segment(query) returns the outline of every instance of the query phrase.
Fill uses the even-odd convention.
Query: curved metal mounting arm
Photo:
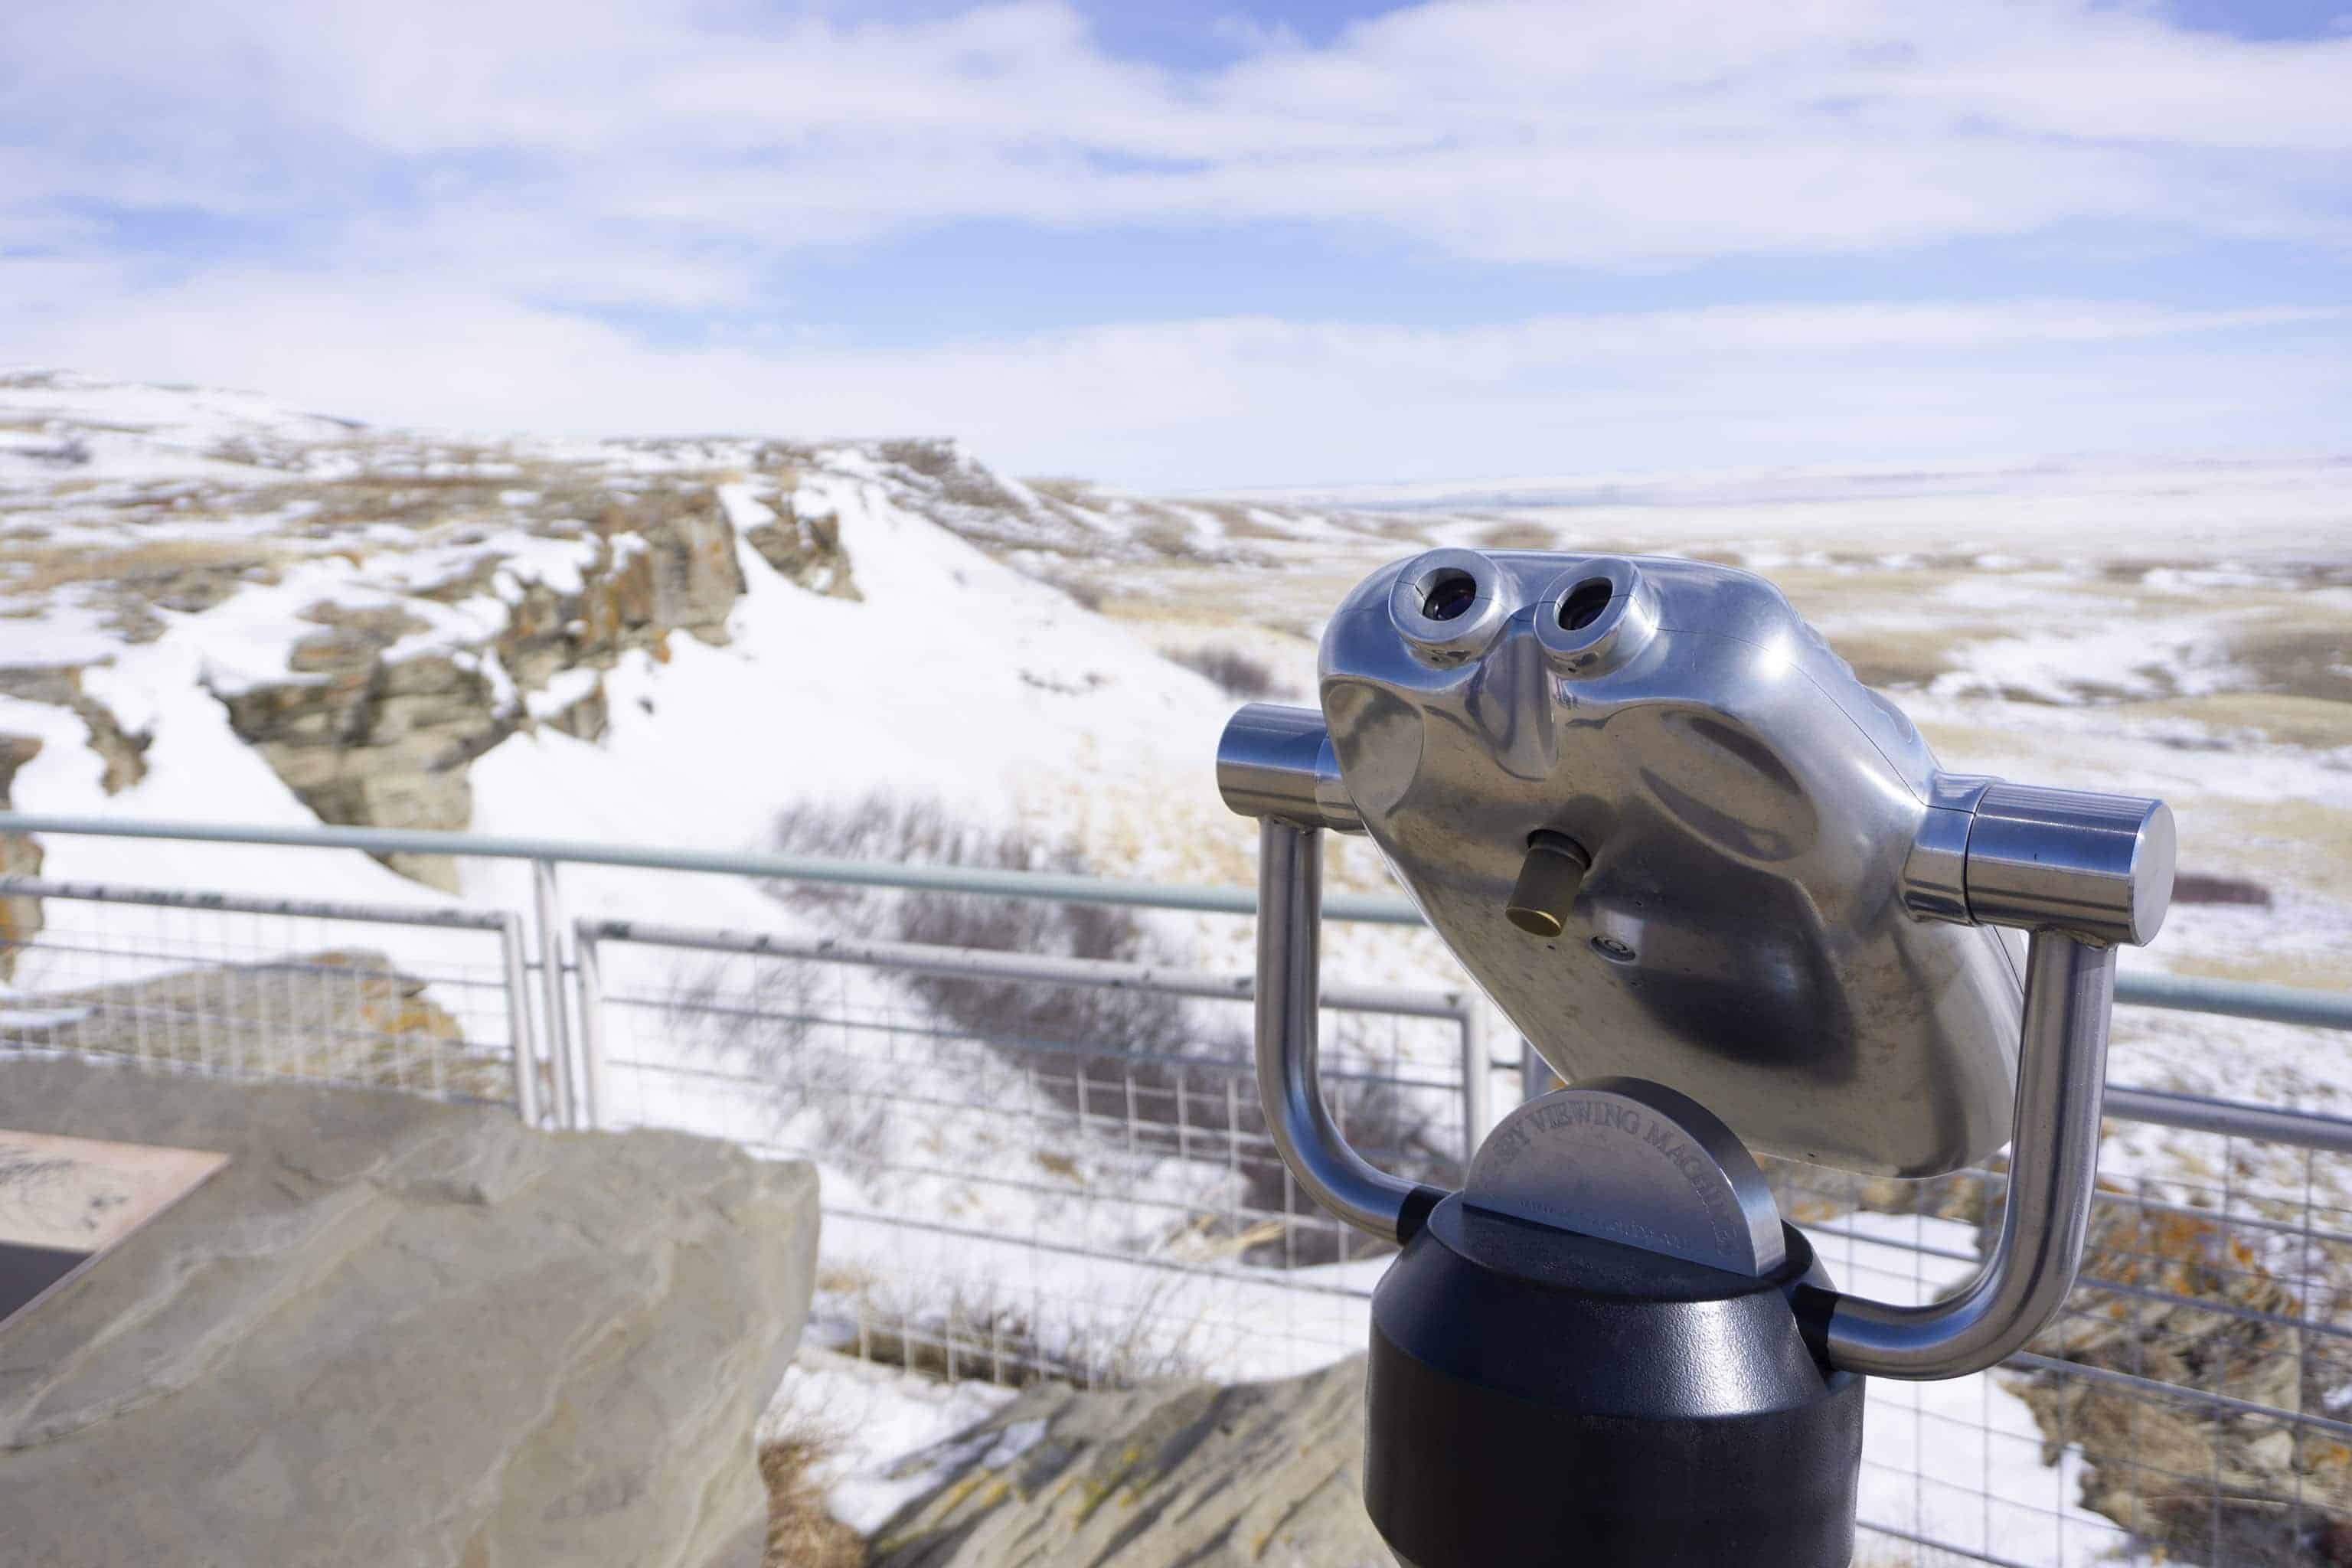
[[[1344,1141],[1322,1100],[1318,1071],[1321,854],[1321,829],[1268,817],[1261,820],[1255,1005],[1255,1068],[1269,1137],[1307,1197],[1349,1225],[1385,1241],[1407,1240],[1438,1194],[1372,1167]]]
[[[2026,930],[2030,936],[2006,1207],[1995,1246],[1978,1274],[1959,1293],[1931,1304],[1906,1308],[1852,1296],[1837,1296],[1824,1330],[1824,1354],[1832,1364],[1860,1373],[1913,1380],[1943,1379],[1985,1369],[2029,1343],[2060,1310],[2076,1278],[2095,1192],[2117,943],[2151,941],[2168,907],[2174,877],[2175,833],[2169,810],[2158,801],[1978,780],[1951,782],[1965,787],[1948,808],[1931,809],[1922,840],[1957,829],[1958,901],[1931,917]],[[1948,815],[1960,820],[1948,827],[1932,820]]]
[[[2056,1313],[2071,1289],[2079,1265],[2095,1188],[2116,952],[2054,931],[2034,931],[2030,940],[2022,1035],[2007,1200],[1996,1247],[1975,1279],[1958,1294],[1929,1305],[1905,1308],[1854,1296],[1839,1295],[1827,1322],[1824,1352],[1832,1364],[1859,1373],[1914,1380],[1949,1378],[1990,1367],[2029,1342]]]
[[[1361,831],[1339,782],[1321,716],[1314,710],[1252,703],[1231,720],[1218,748],[1218,781],[1229,806],[1261,822],[1255,981],[1255,1068],[1269,1138],[1308,1199],[1351,1226],[1385,1241],[1405,1240],[1441,1194],[1376,1169],[1347,1144],[1322,1100],[1318,1071],[1322,828]]]

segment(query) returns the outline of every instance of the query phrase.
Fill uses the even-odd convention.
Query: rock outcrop
[[[0,1564],[78,1568],[152,1563],[499,1568],[525,1564],[749,1568],[759,1562],[767,1515],[753,1427],[796,1342],[809,1304],[816,1236],[815,1176],[804,1163],[756,1162],[731,1147],[667,1132],[549,1136],[499,1111],[362,1090],[228,1083],[65,1061],[0,1062],[0,1121],[31,1131],[227,1152],[228,1167],[0,1331]]]
[[[430,625],[397,604],[353,606],[325,600],[303,611],[304,619],[323,628],[295,644],[288,658],[289,680],[261,683],[222,694],[231,725],[323,823],[457,832],[471,824],[470,763],[518,731],[539,721],[580,739],[595,740],[606,720],[600,673],[573,699],[534,718],[526,700],[571,671],[601,672],[633,647],[666,660],[668,637],[678,631],[718,645],[728,641],[727,616],[744,590],[733,527],[707,482],[663,484],[625,493],[585,487],[537,500],[544,538],[577,541],[591,552],[575,586],[501,576],[505,557],[488,546],[460,573],[416,590],[418,598],[450,605],[492,595],[505,600],[504,626],[467,647],[403,652],[401,643]],[[455,868],[446,856],[386,856],[393,868],[446,891],[457,891]]]
[[[148,732],[127,731],[112,710],[85,690],[83,667],[71,665],[43,665],[0,668],[0,694],[68,709],[84,723],[90,747],[102,762],[101,787],[110,796],[139,783],[146,774],[145,756],[153,738]]]
[[[42,905],[38,898],[0,897],[0,982],[13,981],[19,954],[45,925]],[[37,737],[0,732],[0,809],[13,809],[11,792],[16,772],[38,754],[43,742]],[[0,834],[0,876],[37,877],[44,863],[43,851],[37,838],[26,834]]]
[[[2084,1462],[2081,1500],[2176,1562],[2352,1563],[2352,1446],[2333,1434],[2236,1407],[2150,1394],[2128,1384],[2035,1373],[2008,1379],[2042,1426],[2052,1463],[2064,1445],[2078,1447]],[[2040,1354],[2091,1369],[2219,1394],[2226,1399],[2331,1415],[2330,1398],[2352,1378],[2352,1358],[2336,1337],[2295,1327],[2309,1315],[2294,1289],[2274,1275],[2242,1233],[2217,1218],[2111,1202],[2095,1212],[2081,1279],[2068,1310],[2030,1347]],[[2323,1269],[2334,1259],[2315,1243],[2308,1248]]]
[[[777,521],[751,525],[744,530],[744,539],[773,570],[798,586],[828,596],[859,602],[864,598],[856,584],[849,557],[841,542],[839,518],[830,514],[800,515],[789,495],[776,502]]]
[[[277,1078],[310,1079],[373,1088],[404,1089],[451,1099],[513,1102],[511,1058],[467,1044],[457,1019],[433,1000],[425,979],[400,971],[383,952],[345,948],[299,952],[252,963],[202,964],[99,985],[26,993],[11,1000],[16,1015],[0,1031],[0,1044],[21,1048],[50,1048]]]
[[[431,653],[395,661],[386,655],[402,637],[423,624],[395,608],[353,611],[321,603],[307,617],[329,628],[295,645],[288,662],[300,681],[253,687],[224,698],[231,725],[323,823],[461,831],[472,817],[465,766],[515,731],[517,715],[499,699],[478,654]],[[387,856],[394,868],[446,891],[457,891],[455,869],[447,857]]]
[[[1302,1378],[1228,1387],[1181,1382],[1123,1391],[1081,1392],[1062,1384],[1036,1384],[979,1426],[907,1462],[910,1469],[938,1470],[941,1483],[888,1521],[874,1539],[877,1568],[1392,1568],[1393,1562],[1361,1507],[1363,1365],[1359,1357]]]

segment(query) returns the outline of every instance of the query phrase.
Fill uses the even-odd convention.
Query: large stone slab
[[[874,1540],[877,1568],[1393,1568],[1362,1507],[1363,1364],[1360,1356],[1299,1379],[1232,1386],[1178,1382],[1120,1391],[1081,1392],[1062,1384],[1036,1384],[982,1425],[908,1463],[939,1475],[939,1484],[885,1524]]]
[[[556,1563],[686,1568],[757,1563],[767,1511],[752,1428],[798,1340],[811,1295],[817,1229],[815,1173],[804,1164],[755,1162],[730,1146],[672,1133],[543,1135],[494,1109],[444,1105],[388,1092],[226,1082],[72,1061],[0,1061],[0,1124],[82,1137],[226,1152],[233,1163],[205,1185],[0,1331],[0,1565],[266,1564],[502,1568]]]

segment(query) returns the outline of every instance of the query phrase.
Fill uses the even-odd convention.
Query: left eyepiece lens
[[[1470,609],[1476,598],[1477,587],[1475,581],[1468,573],[1451,569],[1437,574],[1423,594],[1423,613],[1429,620],[1443,622],[1457,619]]]

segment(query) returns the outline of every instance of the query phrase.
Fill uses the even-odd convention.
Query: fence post
[[[1460,1046],[1464,1089],[1464,1170],[1465,1180],[1470,1165],[1491,1124],[1491,1063],[1488,1059],[1479,998],[1474,992],[1461,997],[1459,1015]]]
[[[524,931],[521,917],[509,911],[502,914],[499,930],[509,1037],[514,1064],[514,1088],[518,1118],[528,1127],[539,1125],[538,1060],[531,1021]]]
[[[602,989],[595,923],[584,918],[574,923],[574,935],[583,1111],[585,1127],[593,1130],[601,1128],[604,1057],[601,1014]]]
[[[1551,1068],[1523,1036],[1520,1041],[1520,1067],[1522,1100],[1532,1100],[1550,1090],[1559,1080]]]
[[[556,1104],[552,1123],[558,1130],[579,1126],[569,1035],[562,947],[562,911],[555,861],[541,858],[532,860],[533,888],[541,967],[541,986]]]

